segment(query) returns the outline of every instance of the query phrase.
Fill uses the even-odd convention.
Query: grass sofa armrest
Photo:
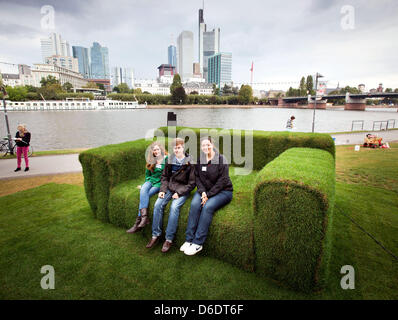
[[[335,162],[333,157],[330,153],[323,150],[308,148],[291,148],[263,168],[258,174],[254,194],[254,229],[256,260],[256,270],[287,284],[293,288],[306,291],[313,290],[319,284],[328,259],[328,241],[327,231],[328,221],[331,217],[334,204],[335,184]]]
[[[95,217],[103,221],[109,222],[108,202],[111,189],[120,183],[142,176],[145,168],[145,151],[152,141],[147,141],[145,139],[105,146],[92,149],[83,152],[78,156],[83,169],[84,181],[84,185],[87,198]]]

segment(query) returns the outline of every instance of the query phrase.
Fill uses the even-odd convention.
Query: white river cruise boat
[[[136,101],[103,100],[76,99],[68,98],[65,100],[51,100],[45,101],[41,100],[31,101],[12,101],[6,100],[6,111],[46,111],[69,110],[105,110],[128,109],[142,109],[147,107],[147,104],[140,104]],[[3,101],[0,99],[0,111],[4,111]]]

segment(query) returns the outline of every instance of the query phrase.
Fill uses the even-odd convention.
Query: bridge
[[[330,95],[317,96],[316,109],[326,109],[326,104],[328,100],[345,99],[345,110],[365,110],[366,106],[366,99],[371,98],[398,98],[398,93],[371,93],[351,94],[347,92],[346,94]],[[307,101],[308,103],[307,108],[313,108],[314,106],[315,96],[307,95],[309,96],[293,97],[271,98],[270,97],[269,101],[271,105],[275,105],[281,107],[300,108],[299,102]]]

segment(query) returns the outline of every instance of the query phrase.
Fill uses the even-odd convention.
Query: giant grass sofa
[[[331,136],[324,134],[253,131],[253,172],[248,175],[234,175],[234,162],[230,167],[231,180],[234,186],[233,202],[216,212],[202,254],[212,256],[228,262],[247,271],[272,278],[292,288],[303,291],[318,290],[322,287],[327,276],[331,242],[330,227],[334,204],[335,184],[335,146]],[[135,141],[99,147],[82,152],[79,157],[83,170],[85,192],[95,218],[128,229],[134,222],[138,211],[139,191],[136,187],[144,182],[145,151],[152,141],[141,139]],[[178,247],[185,241],[185,232],[192,195],[181,209],[178,231],[175,241]],[[169,140],[167,126],[156,131],[164,134],[166,147]],[[150,237],[150,225],[142,232],[131,237],[141,236]],[[151,218],[156,197],[152,197],[149,210]],[[168,206],[165,211],[163,223],[166,227],[168,216]],[[223,139],[220,139],[219,148],[223,153]],[[180,134],[183,127],[174,127]],[[241,138],[242,145],[246,141],[243,134]],[[190,128],[198,134],[200,129]]]

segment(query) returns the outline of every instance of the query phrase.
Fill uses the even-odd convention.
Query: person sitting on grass
[[[376,148],[378,145],[379,147],[383,146],[382,140],[383,139],[376,136],[377,135],[367,134],[364,142],[363,147],[369,147]]]
[[[147,159],[145,174],[145,183],[141,186],[137,186],[140,190],[140,201],[139,205],[138,214],[134,225],[130,229],[125,232],[130,233],[135,233],[139,231],[148,224],[150,223],[148,215],[149,200],[153,195],[158,193],[160,189],[161,181],[161,176],[164,169],[168,154],[163,145],[157,142],[153,142],[150,147]]]
[[[28,152],[30,143],[31,135],[28,131],[26,127],[26,125],[21,124],[17,126],[17,130],[18,130],[15,137],[15,141],[17,146],[17,167],[14,171],[16,172],[21,170],[22,153],[23,153],[25,162],[25,168],[24,172],[29,171],[29,165]]]
[[[207,237],[209,228],[211,224],[214,213],[222,207],[231,202],[233,194],[233,186],[229,176],[229,167],[226,158],[215,149],[211,137],[201,138],[201,149],[200,158],[195,168],[197,191],[194,195],[191,204],[186,231],[186,242],[181,246],[180,251],[182,251],[187,255],[194,255],[202,250],[205,241]]]
[[[160,191],[154,207],[152,230],[152,237],[145,248],[151,248],[157,243],[159,238],[162,233],[162,225],[164,210],[169,201],[172,200],[171,204],[166,232],[166,238],[161,250],[164,254],[169,251],[172,245],[177,229],[180,210],[186,201],[191,192],[195,187],[195,175],[194,166],[191,162],[191,156],[184,152],[185,145],[183,139],[178,138],[173,140],[173,148],[174,154],[170,156],[162,174]]]

